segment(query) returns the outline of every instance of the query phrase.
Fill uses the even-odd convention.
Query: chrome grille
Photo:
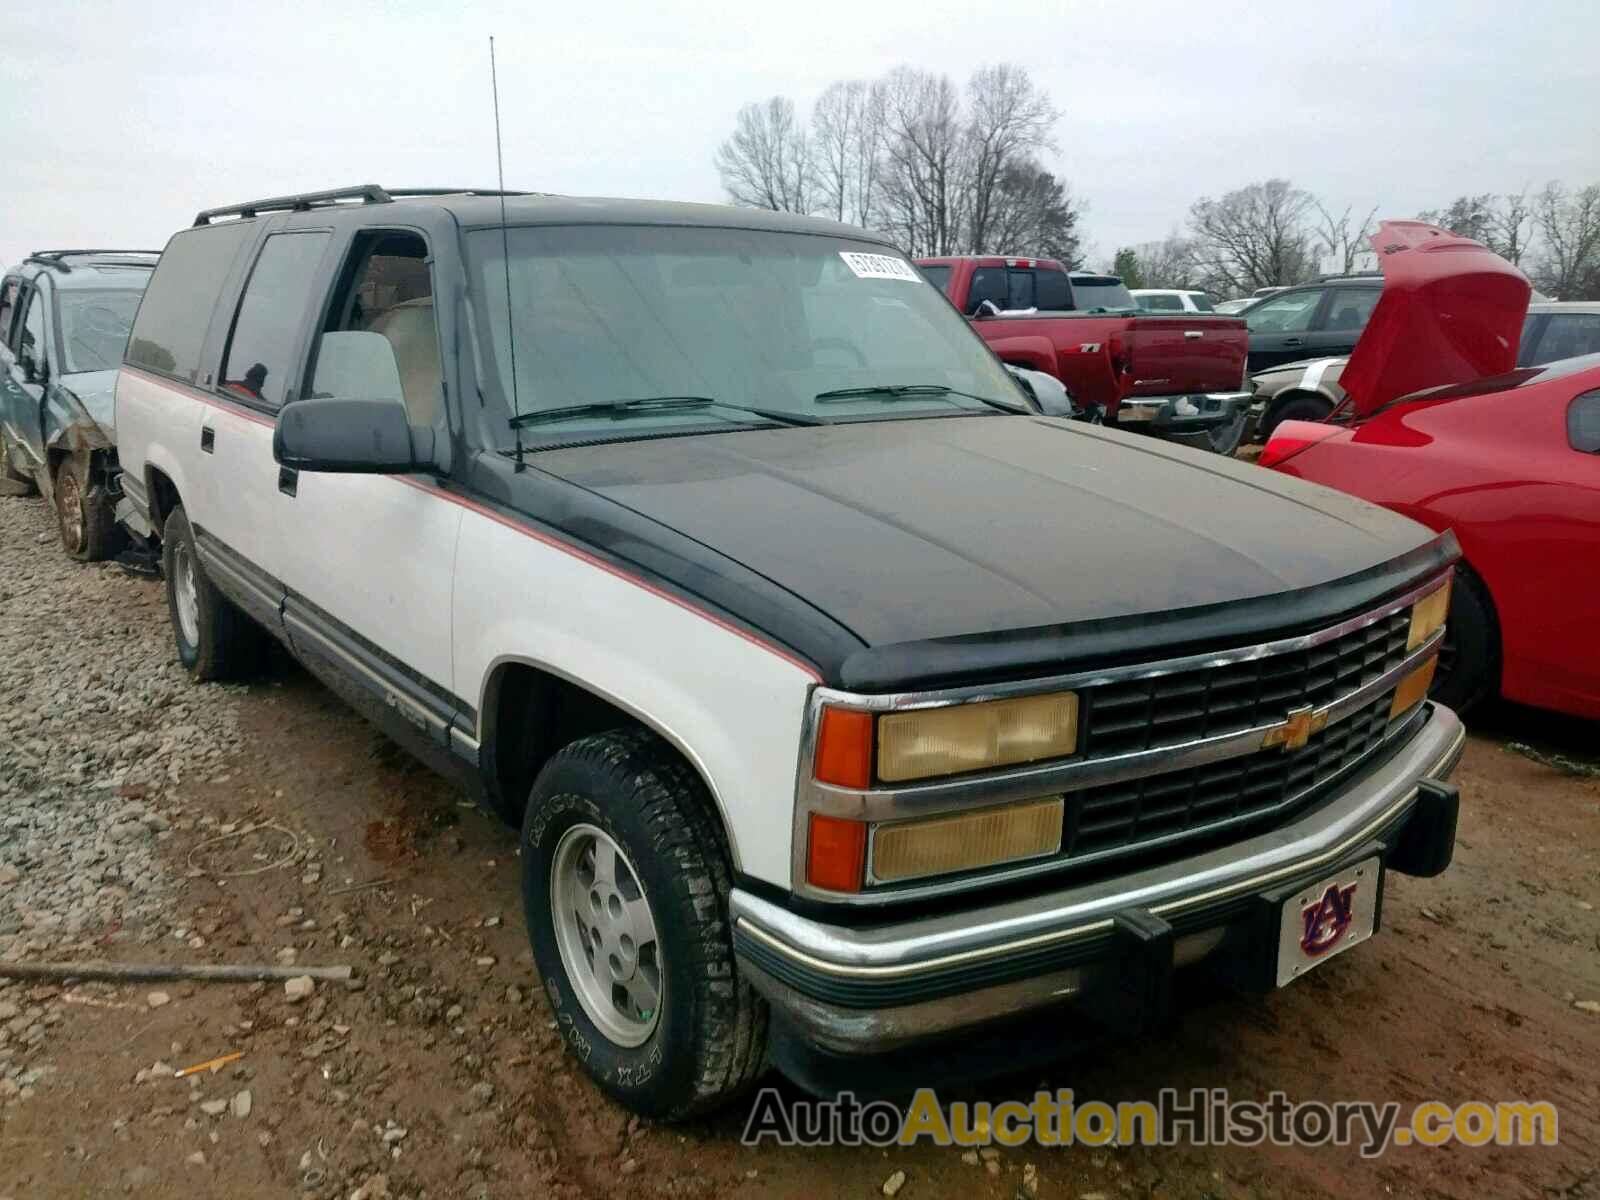
[[[1083,689],[1080,695],[1084,740],[1079,752],[1085,759],[1104,758],[1280,722],[1292,708],[1324,705],[1373,681],[1405,659],[1410,620],[1409,609],[1404,609],[1319,646],[1253,660]]]
[[[1135,848],[1196,830],[1266,817],[1293,804],[1365,758],[1381,745],[1388,722],[1390,692],[1350,717],[1315,734],[1299,752],[1268,751],[1198,767],[1070,792],[1061,858],[1076,858]]]

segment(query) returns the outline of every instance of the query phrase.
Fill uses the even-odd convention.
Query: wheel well
[[[481,719],[482,745],[480,750],[485,780],[501,813],[519,815],[534,781],[547,760],[561,748],[584,736],[620,727],[647,728],[645,723],[623,708],[558,675],[526,663],[510,662],[497,668],[485,690]]]
[[[163,528],[165,520],[172,510],[180,504],[180,498],[177,489],[168,476],[158,468],[147,467],[149,506],[151,525],[159,536]]]
[[[1334,401],[1323,393],[1302,389],[1289,389],[1276,395],[1268,404],[1264,414],[1269,420],[1287,404],[1300,399],[1310,399],[1321,403],[1330,411],[1335,407]]]

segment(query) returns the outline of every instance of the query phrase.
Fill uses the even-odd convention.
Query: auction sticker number
[[[859,252],[839,252],[844,262],[859,279],[884,279],[920,282],[922,277],[908,261],[893,256]]]

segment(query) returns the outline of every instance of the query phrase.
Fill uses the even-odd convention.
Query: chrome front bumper
[[[1254,391],[1239,391],[1150,397],[1126,397],[1118,403],[1115,422],[1120,426],[1135,426],[1163,432],[1196,432],[1225,424],[1234,419],[1240,409],[1253,399]]]
[[[1286,887],[1299,887],[1381,848],[1391,870],[1433,875],[1447,863],[1454,838],[1454,807],[1438,817],[1431,801],[1460,758],[1466,733],[1453,711],[1433,704],[1418,731],[1386,759],[1284,827],[1191,858],[1050,893],[947,914],[862,926],[843,926],[806,918],[741,889],[730,896],[735,948],[741,970],[771,1003],[781,1020],[805,1042],[830,1052],[880,1052],[1088,994],[1109,975],[1123,973],[1127,937],[1159,930],[1163,970],[1208,958],[1253,903]]]

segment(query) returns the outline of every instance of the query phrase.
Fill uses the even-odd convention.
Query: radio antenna
[[[507,314],[507,333],[513,406],[513,427],[515,439],[516,469],[520,471],[524,469],[521,425],[514,419],[520,415],[519,389],[515,350],[508,234],[500,116],[494,38],[491,34],[489,39],[499,198],[500,222]]]

